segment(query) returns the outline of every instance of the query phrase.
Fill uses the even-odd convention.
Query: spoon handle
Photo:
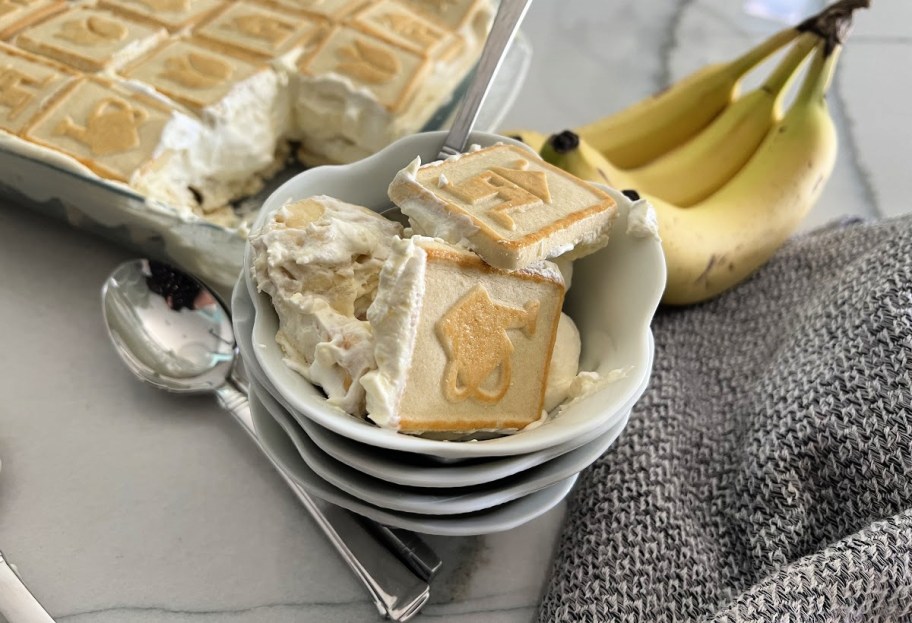
[[[468,88],[462,99],[451,127],[438,156],[440,160],[463,152],[469,135],[476,122],[479,111],[489,90],[494,77],[502,62],[507,48],[512,39],[532,0],[501,0],[499,7]]]
[[[9,623],[53,623],[53,619],[30,592],[11,565],[4,558],[0,551],[0,619]]]
[[[254,428],[247,396],[230,385],[224,385],[216,391],[220,404],[233,415],[270,461],[348,565],[367,588],[380,614],[395,621],[406,621],[415,615],[429,599],[429,587],[427,582],[418,577],[396,558],[389,555],[390,551],[369,533],[352,514],[333,505],[324,503],[313,498],[276,463],[263,448]]]

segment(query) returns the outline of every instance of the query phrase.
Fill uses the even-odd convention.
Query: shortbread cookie
[[[340,21],[365,2],[365,0],[260,0],[261,2],[289,14],[307,14],[335,21]]]
[[[419,158],[399,172],[389,187],[389,197],[409,218],[416,232],[459,243],[464,241],[492,266],[514,270],[545,259],[572,253],[572,257],[581,257],[607,244],[609,230],[618,210],[615,202],[607,193],[541,160],[536,154],[517,146],[500,144],[421,166]]]
[[[406,5],[434,20],[444,25],[451,30],[457,31],[471,25],[472,21],[477,20],[487,9],[485,0],[400,0]]]
[[[129,92],[99,78],[79,79],[42,112],[23,134],[27,139],[67,154],[104,177],[127,182],[141,165],[151,161],[161,141],[163,130],[171,119],[172,111],[150,97]]]
[[[367,315],[374,333],[377,368],[360,379],[366,391],[368,417],[379,425],[410,433],[433,432],[516,431],[540,419],[548,371],[565,290],[559,271],[551,262],[544,262],[532,268],[510,272],[491,267],[470,251],[425,237],[417,236],[396,242],[380,276],[380,286]]]
[[[167,28],[170,32],[176,32],[194,25],[225,4],[222,0],[99,0],[99,5],[115,12],[123,14],[137,21],[143,21]]]
[[[213,49],[193,40],[172,39],[145,57],[133,63],[122,72],[124,76],[140,84],[153,87],[156,91],[189,108],[200,120],[202,134],[189,136],[186,141],[188,161],[182,163],[199,182],[192,187],[196,203],[205,214],[238,198],[256,192],[262,185],[262,176],[271,171],[280,155],[283,137],[288,132],[289,114],[283,79],[273,70],[259,61],[245,60]],[[148,176],[139,190],[148,192],[152,184],[169,183],[163,176]],[[169,169],[168,173],[188,179],[188,175]]]
[[[0,129],[15,134],[24,128],[46,102],[77,74],[65,67],[0,43]]]
[[[167,32],[162,28],[132,21],[107,11],[84,6],[70,9],[21,31],[14,40],[18,47],[46,56],[80,70],[90,72],[117,68],[141,55],[165,39]]]
[[[171,39],[144,57],[129,65],[121,73],[124,77],[150,85],[160,92],[198,113],[207,107],[223,100],[237,84],[246,80],[258,72],[268,70],[253,63],[218,51],[195,41],[183,39]]]
[[[325,28],[325,23],[316,18],[304,16],[295,16],[252,2],[232,2],[194,29],[195,36],[213,44],[269,60],[287,52]]]
[[[401,226],[365,208],[324,196],[317,196],[295,202],[278,209],[261,230],[251,235],[250,242],[253,255],[252,270],[259,289],[270,296],[279,319],[279,328],[276,339],[283,351],[286,364],[310,381],[321,386],[331,403],[355,415],[364,414],[364,392],[359,382],[362,375],[375,367],[373,336],[365,314],[374,297],[382,264],[388,256],[391,243],[401,232]]]
[[[18,31],[59,11],[66,9],[68,3],[64,0],[0,0],[0,39],[5,39],[13,35]]]
[[[368,33],[420,54],[428,56],[442,56],[443,49],[453,45],[456,38],[451,31],[395,0],[381,0],[366,5],[351,17],[349,21],[352,25]]]

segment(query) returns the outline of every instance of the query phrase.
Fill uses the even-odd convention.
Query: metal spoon
[[[501,0],[500,4],[470,83],[460,103],[453,122],[438,155],[438,159],[443,159],[463,152],[469,135],[474,127],[479,112],[496,74],[502,63],[506,50],[519,26],[532,0]]]
[[[122,360],[137,377],[161,389],[186,393],[213,392],[224,408],[231,413],[256,443],[260,444],[253,426],[246,394],[246,383],[236,365],[237,350],[229,314],[216,296],[195,279],[163,263],[147,260],[133,260],[119,266],[106,281],[102,289],[102,307],[110,338]],[[414,616],[429,598],[428,578],[440,567],[439,560],[416,535],[378,525],[365,527],[369,521],[354,516],[343,509],[313,499],[277,465],[273,464],[347,563],[368,589],[380,613],[396,621],[404,621]],[[403,551],[394,550],[400,557],[391,556],[391,551],[370,534],[378,533]],[[418,547],[403,542],[403,537],[412,538]]]

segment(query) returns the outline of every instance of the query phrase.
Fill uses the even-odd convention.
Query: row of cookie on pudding
[[[280,207],[251,236],[251,273],[259,290],[269,295],[278,318],[277,342],[287,366],[324,390],[328,404],[387,428],[409,433],[473,434],[480,431],[508,433],[539,424],[563,402],[579,397],[607,380],[595,373],[578,371],[581,343],[574,321],[562,311],[566,291],[571,286],[573,261],[607,245],[623,196],[605,191],[542,161],[533,151],[514,145],[499,144],[423,165],[417,158],[389,183],[388,196],[410,219],[407,230],[364,207],[323,196],[309,197]]]
[[[458,0],[438,3],[413,0],[243,0],[100,0],[96,3],[53,0],[1,0],[0,33],[7,41],[0,45],[0,129],[10,136],[68,155],[101,177],[126,183],[147,196],[170,205],[188,207],[214,218],[231,216],[227,203],[255,191],[283,158],[287,140],[299,141],[305,163],[346,162],[366,156],[405,134],[417,131],[442,103],[477,57],[490,19],[488,0]]]

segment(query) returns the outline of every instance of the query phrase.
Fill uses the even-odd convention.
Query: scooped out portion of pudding
[[[374,298],[381,268],[403,227],[368,209],[324,196],[317,196],[285,205],[277,211],[262,230],[251,235],[250,242],[254,255],[253,268],[259,289],[269,294],[280,320],[276,339],[283,351],[286,364],[323,389],[331,403],[355,415],[364,415],[364,391],[359,381],[363,374],[375,368],[372,331],[367,319],[367,310]]]

